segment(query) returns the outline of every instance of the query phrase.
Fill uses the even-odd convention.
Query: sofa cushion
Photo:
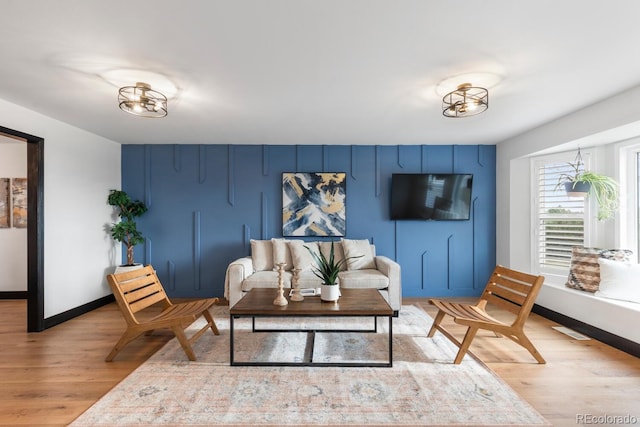
[[[312,270],[308,270],[300,272],[298,280],[298,285],[300,289],[307,288],[317,288],[321,286],[322,280],[315,275]]]
[[[368,240],[357,240],[343,239],[342,242],[343,245],[344,255],[347,259],[347,269],[350,270],[375,269],[376,267],[374,256],[371,246]]]
[[[269,240],[258,240],[250,239],[251,249],[251,254],[253,265],[254,271],[262,271],[273,270],[273,259],[272,242]]]
[[[242,290],[246,292],[254,288],[277,288],[278,284],[278,273],[271,270],[269,271],[258,271],[246,278],[242,283]],[[289,288],[291,287],[292,272],[284,272],[283,276],[284,282],[284,287]],[[274,291],[274,299],[276,295]]]
[[[631,264],[602,258],[599,259],[600,271],[600,282],[599,289],[595,295],[601,297],[631,302],[640,303],[640,264]]]
[[[344,259],[344,252],[342,242],[338,241],[333,241],[334,249],[334,262],[338,262]],[[319,242],[320,251],[328,261],[330,259],[331,247],[332,242],[331,241],[327,242]],[[347,270],[347,263],[343,263],[340,267],[341,271]]]
[[[352,270],[341,272],[338,274],[340,286],[346,288],[367,288],[384,289],[389,286],[389,278],[376,269],[362,269],[360,270]]]
[[[309,270],[315,265],[313,258],[309,250],[319,253],[319,250],[317,242],[305,242],[301,240],[290,240],[287,242],[290,251],[293,264],[293,268],[304,271]]]
[[[289,271],[293,268],[293,264],[290,251],[287,243],[288,241],[287,239],[279,238],[272,238],[271,240],[273,248],[273,269],[277,271],[277,265],[280,263],[285,263],[285,271]]]
[[[567,287],[589,292],[597,292],[600,281],[600,266],[598,262],[600,258],[608,259],[618,261],[628,262],[633,254],[631,250],[617,249],[605,249],[595,248],[573,247],[570,271],[566,284]]]

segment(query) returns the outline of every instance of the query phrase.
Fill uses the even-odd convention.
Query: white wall
[[[106,225],[113,221],[111,208],[106,203],[109,189],[121,187],[121,148],[119,144],[16,105],[0,100],[0,125],[12,129],[44,138],[44,244],[45,318],[55,315],[111,294],[104,277],[121,258],[120,245],[115,245],[105,230]]]
[[[27,291],[27,228],[0,228],[0,292],[11,291]],[[0,178],[18,178],[27,176],[27,144],[22,142],[0,136]]]

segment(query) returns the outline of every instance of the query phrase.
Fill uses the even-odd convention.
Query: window
[[[567,163],[574,161],[572,154],[538,157],[534,162],[534,202],[533,221],[534,227],[533,254],[535,264],[541,273],[551,273],[560,274],[567,271],[570,264],[572,246],[585,246],[585,211],[588,207],[584,198],[567,196],[564,186],[558,187],[559,178],[563,173],[571,174],[573,168]]]

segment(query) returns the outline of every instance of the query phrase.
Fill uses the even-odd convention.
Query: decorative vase
[[[333,302],[338,300],[340,296],[340,290],[338,284],[333,285],[321,284],[321,301]]]
[[[135,263],[137,264],[129,265],[120,265],[115,267],[114,274],[117,274],[131,271],[143,268],[144,267],[142,263]]]

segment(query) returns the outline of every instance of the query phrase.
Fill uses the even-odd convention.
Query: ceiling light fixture
[[[167,116],[167,97],[161,93],[152,89],[149,84],[141,82],[137,82],[135,86],[127,86],[120,88],[118,97],[120,109],[128,113],[143,117],[154,118],[159,118]]]
[[[466,117],[482,113],[488,108],[488,93],[487,89],[480,87],[473,87],[470,82],[458,85],[457,89],[447,94],[443,98],[443,116],[450,117],[456,118],[461,117]]]

